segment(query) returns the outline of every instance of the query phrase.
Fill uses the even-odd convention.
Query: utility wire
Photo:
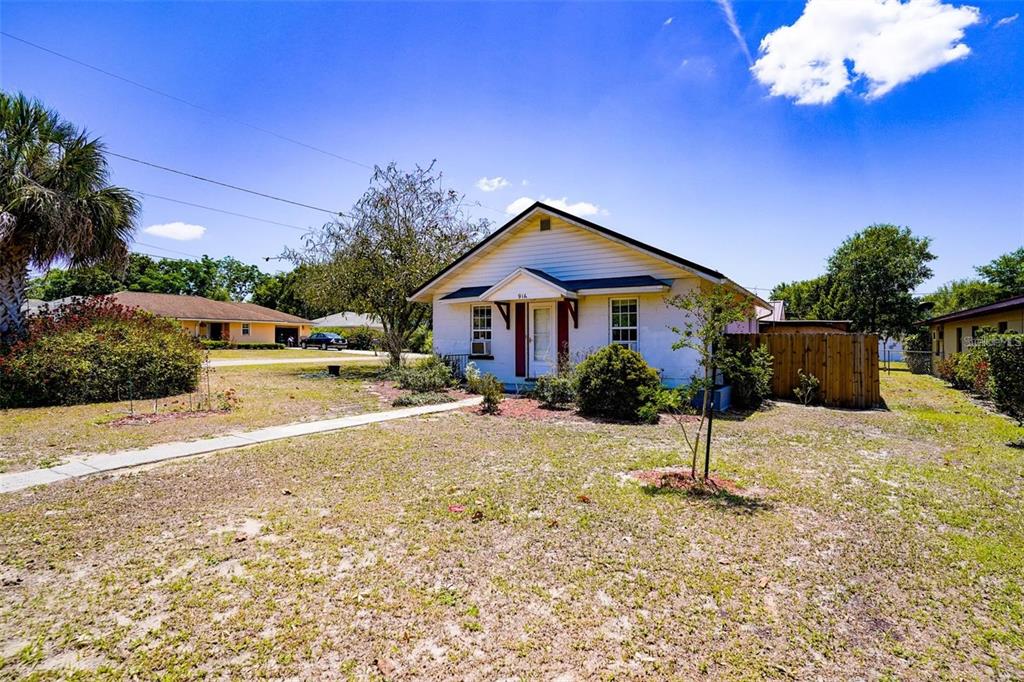
[[[343,156],[322,148],[229,116],[218,111],[121,75],[83,61],[7,32],[0,30],[1,35],[49,54],[160,96],[256,131],[299,146],[372,171],[374,166]],[[501,215],[507,215],[506,211],[486,205],[474,200],[471,204]],[[148,163],[139,160],[108,152],[112,155],[141,163]],[[152,164],[146,164],[173,172],[179,172]],[[222,183],[216,183],[243,191],[249,191]],[[305,207],[312,208],[304,204],[288,201],[291,203]],[[181,173],[199,179],[206,180],[186,173]],[[250,192],[266,197],[262,193]]]
[[[175,254],[182,255],[192,258],[201,258],[201,256],[187,252],[179,251],[157,245],[145,243],[138,241],[132,242],[137,245],[160,250]]]
[[[345,215],[341,212],[287,199],[220,181],[164,166],[107,150],[105,154],[172,173],[224,187],[238,191],[285,203],[325,213],[334,216]]]
[[[220,213],[223,214],[297,230],[305,232],[309,232],[311,228],[303,227],[239,213],[169,197],[140,191],[135,191],[135,193],[151,198],[153,198]]]
[[[372,170],[372,166],[338,154],[322,148],[247,122],[233,118],[218,111],[185,99],[99,67],[93,65],[51,49],[4,31],[0,31],[1,35],[57,57],[160,96],[196,109],[231,122],[251,129],[287,142],[337,159],[353,165]]]

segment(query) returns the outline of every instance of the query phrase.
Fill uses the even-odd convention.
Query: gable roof
[[[1020,308],[1024,309],[1024,295],[1008,298],[994,303],[949,313],[925,320],[924,323],[931,324],[959,320],[986,314],[993,313]]]
[[[482,286],[464,287],[443,296],[441,300],[470,299],[480,298],[519,271],[527,271],[546,281],[568,293],[575,294],[588,290],[603,290],[648,288],[665,290],[670,287],[671,282],[647,275],[569,280],[561,280],[541,270],[530,268],[520,268],[497,284],[489,286]]]
[[[408,298],[414,299],[439,282],[468,260],[493,246],[498,237],[505,234],[536,211],[541,210],[561,218],[572,224],[597,233],[603,236],[676,265],[717,283],[723,283],[728,280],[725,275],[715,270],[680,257],[663,250],[539,201],[537,201],[503,225],[435,275]]]
[[[120,305],[142,309],[160,317],[193,320],[254,322],[266,322],[309,325],[313,323],[303,318],[251,303],[216,301],[205,297],[143,292],[121,291],[110,296]]]

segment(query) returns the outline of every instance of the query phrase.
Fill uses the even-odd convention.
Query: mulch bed
[[[554,409],[542,407],[536,399],[520,396],[510,396],[506,395],[500,404],[500,410],[497,416],[535,421],[584,422],[591,421],[570,409]],[[480,406],[465,409],[475,414],[483,414]]]
[[[696,479],[692,478],[690,469],[686,467],[662,467],[649,470],[639,470],[630,472],[629,476],[637,480],[647,487],[662,489],[668,489],[692,491],[739,493],[744,490],[736,482],[729,479],[710,475],[706,482],[699,471]]]

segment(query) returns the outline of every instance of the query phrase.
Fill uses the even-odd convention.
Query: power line
[[[276,138],[366,169],[372,170],[373,166],[366,164],[319,147],[246,122],[229,116],[208,107],[201,105],[118,74],[85,62],[4,31],[0,31],[2,35],[57,57],[160,96],[196,109],[231,122]]]
[[[201,258],[201,256],[187,252],[179,251],[157,245],[145,243],[139,241],[135,241],[132,243],[142,246],[160,250],[175,254],[187,256],[191,258]]]
[[[287,199],[220,181],[164,166],[107,150],[105,154],[172,173],[224,187],[238,191],[285,203],[325,213],[333,216],[344,215],[342,211],[335,211]]]
[[[135,193],[148,197],[167,201],[237,217],[293,229],[305,232],[309,232],[311,228],[307,228],[291,224],[284,223],[272,220],[229,211],[213,207],[146,192],[136,191]]]
[[[149,92],[196,109],[231,122],[296,145],[372,171],[374,166],[335,153],[325,149],[253,124],[234,118],[216,110],[153,87],[54,50],[5,31],[0,30],[1,35],[62,59]],[[112,155],[170,171],[179,173],[243,191],[249,191],[223,183],[219,183],[176,171],[111,152],[107,152]],[[506,211],[486,205],[479,201],[472,201],[471,204],[504,216],[508,215]],[[285,201],[308,208],[313,208],[299,202]],[[269,196],[256,192],[249,192],[262,196]],[[336,214],[324,209],[314,208],[315,209]]]

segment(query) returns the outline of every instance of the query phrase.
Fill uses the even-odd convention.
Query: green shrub
[[[504,397],[504,388],[500,381],[492,374],[488,373],[482,376],[479,381],[480,394],[483,396],[482,411],[487,414],[497,414],[500,409],[500,404]]]
[[[202,339],[200,342],[201,347],[208,350],[232,349],[243,350],[280,350],[285,348],[284,344],[255,342],[251,343],[238,343],[221,340],[214,340]]]
[[[658,373],[650,367],[639,353],[618,344],[612,344],[597,351],[577,366],[577,405],[581,413],[588,415],[637,422],[644,420],[640,411],[661,384]]]
[[[982,345],[987,357],[991,396],[997,407],[1024,426],[1024,335],[1014,333],[990,335],[985,338]]]
[[[988,391],[988,356],[982,344],[976,344],[963,352],[953,356],[953,379],[951,383],[958,389],[975,392],[983,397],[987,397]]]
[[[419,393],[439,392],[451,387],[456,384],[451,367],[438,356],[432,356],[414,366],[400,368],[396,374],[396,380],[400,388]]]
[[[432,331],[426,325],[421,325],[413,331],[408,342],[408,347],[410,351],[417,353],[433,353],[433,338]]]
[[[576,378],[574,373],[563,372],[552,375],[545,375],[538,377],[533,390],[533,395],[544,407],[553,408],[558,408],[566,406],[576,400]]]
[[[392,401],[392,407],[410,407],[451,402],[455,399],[447,393],[437,392],[431,392],[429,393],[416,393],[400,396]]]
[[[722,355],[722,369],[727,381],[732,387],[732,401],[735,406],[742,408],[758,408],[771,394],[771,383],[774,371],[773,358],[765,344],[753,349],[748,344]]]
[[[122,399],[162,397],[196,390],[202,359],[198,344],[174,321],[155,317],[143,311],[118,305],[108,298],[92,298],[73,301],[60,309],[59,314],[34,316],[29,319],[26,338],[0,350],[0,407],[63,405],[110,401]]]

